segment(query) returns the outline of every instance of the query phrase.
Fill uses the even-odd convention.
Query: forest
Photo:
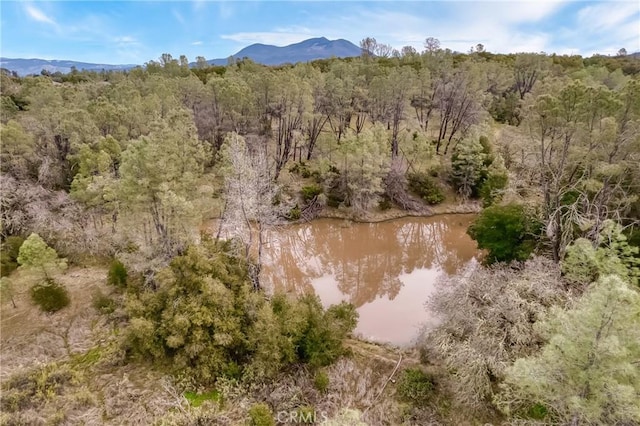
[[[269,67],[244,59],[213,67],[200,57],[193,68],[185,56],[175,59],[169,54],[128,71],[51,73],[23,77],[1,70],[0,164],[2,332],[0,418],[3,424],[251,424],[320,423],[338,425],[397,424],[640,425],[640,57],[628,55],[583,57],[540,53],[494,54],[477,45],[465,54],[441,48],[438,39],[427,38],[423,53],[409,47],[397,51],[369,37],[361,41],[362,56]],[[365,222],[405,216],[428,216],[444,212],[476,212],[468,233],[483,251],[482,264],[446,277],[426,308],[438,313],[439,325],[424,330],[414,347],[400,348],[364,341],[352,335],[359,315],[349,302],[324,307],[317,296],[275,293],[260,280],[266,231],[326,216]]]

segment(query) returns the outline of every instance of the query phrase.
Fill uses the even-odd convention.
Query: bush
[[[328,389],[330,381],[328,376],[327,373],[321,370],[317,370],[314,376],[314,386],[318,391],[322,393],[326,393]]]
[[[128,275],[127,270],[124,264],[115,258],[111,263],[108,273],[107,280],[108,284],[121,288],[126,287]]]
[[[434,385],[434,379],[419,369],[413,369],[411,368],[404,371],[398,382],[397,390],[401,399],[417,405],[421,405],[425,403],[433,393]]]
[[[344,302],[330,307],[325,312],[318,297],[314,295],[305,295],[299,300],[305,313],[305,323],[301,334],[297,340],[296,345],[299,359],[303,362],[307,363],[314,367],[319,367],[328,365],[344,354],[343,341],[356,326],[358,315],[353,305]]]
[[[199,407],[207,401],[221,401],[221,395],[218,391],[214,390],[208,392],[200,393],[189,391],[185,392],[184,396],[192,407]]]
[[[129,353],[171,368],[173,372],[181,374],[200,385],[211,385],[222,376],[252,381],[272,377],[291,364],[307,363],[314,367],[327,365],[344,353],[343,341],[356,325],[357,314],[353,305],[343,304],[324,309],[316,296],[304,296],[299,301],[275,294],[268,302],[261,292],[254,289],[244,256],[237,256],[231,242],[217,242],[204,237],[200,245],[189,247],[183,255],[175,257],[168,266],[155,275],[155,288],[143,287],[128,292],[126,307],[130,318],[123,342]]]
[[[508,180],[508,176],[505,174],[489,174],[486,180],[482,184],[480,188],[480,195],[483,201],[483,206],[488,207],[492,205],[499,198],[495,191],[503,189],[507,186]]]
[[[273,414],[271,410],[266,403],[253,404],[249,410],[250,425],[255,426],[272,426],[276,425]]]
[[[303,199],[304,202],[308,202],[310,201],[323,192],[323,188],[320,185],[314,184],[306,186],[303,186],[301,190],[301,195]]]
[[[289,212],[287,219],[292,221],[299,220],[301,217],[301,211],[300,207],[296,204]]]
[[[301,163],[296,163],[289,168],[289,171],[292,173],[297,174],[304,178],[309,178],[312,174],[307,165],[305,162],[299,162]]]
[[[524,206],[516,204],[511,204],[504,206],[492,206],[484,209],[468,229],[468,233],[478,244],[479,248],[488,250],[488,255],[485,263],[504,262],[509,262],[513,260],[523,261],[527,259],[533,251],[538,234],[540,230],[540,225],[535,218],[527,212]]]
[[[3,412],[14,412],[36,407],[48,399],[61,394],[66,386],[74,381],[76,374],[70,369],[68,365],[52,363],[44,366],[21,372],[12,375],[3,381],[0,396],[0,409]]]
[[[378,208],[382,211],[385,211],[390,209],[393,207],[393,203],[388,196],[383,196],[385,197],[382,197],[378,204]]]
[[[434,205],[442,202],[445,198],[443,193],[436,181],[426,173],[411,173],[407,175],[409,190],[417,195],[429,204]]]
[[[45,284],[34,285],[31,289],[31,297],[34,303],[39,306],[42,311],[50,313],[55,312],[69,305],[70,299],[65,287],[51,279],[48,279]]]
[[[92,301],[92,305],[95,309],[101,313],[107,314],[111,313],[115,311],[116,305],[115,300],[103,294],[98,290],[93,296]]]
[[[548,414],[548,410],[545,405],[538,403],[537,403],[533,405],[527,410],[527,417],[528,417],[535,420],[543,420]]]
[[[10,236],[2,244],[2,248],[0,251],[0,277],[8,276],[19,266],[17,260],[20,247],[24,241],[23,237],[15,236]]]

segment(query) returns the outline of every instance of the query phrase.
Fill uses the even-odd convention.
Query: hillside
[[[286,63],[293,63],[302,62],[333,57],[338,57],[342,58],[347,57],[360,56],[361,50],[359,47],[347,40],[342,39],[334,40],[329,40],[324,37],[310,39],[297,43],[281,47],[257,43],[249,46],[231,56],[235,59],[249,58],[256,62],[268,65],[278,65]],[[213,65],[226,65],[228,61],[227,57],[207,61]]]
[[[269,65],[278,65],[286,63],[294,63],[334,57],[340,58],[358,56],[360,55],[360,48],[349,41],[344,39],[332,40],[322,37],[305,40],[301,42],[281,47],[272,45],[260,44],[253,44],[242,49],[230,57],[240,59],[249,58],[258,63]],[[78,70],[98,71],[105,70],[126,70],[136,67],[136,64],[100,64],[81,62],[69,60],[55,60],[11,58],[0,58],[0,67],[15,72],[21,76],[39,74],[44,70],[53,73],[57,72],[70,73],[73,67]],[[213,65],[224,65],[228,64],[228,58],[217,58],[207,62]],[[194,66],[195,62],[189,65]]]
[[[123,70],[135,67],[137,65],[131,64],[119,65],[99,64],[80,62],[69,60],[47,60],[34,58],[28,59],[16,58],[18,59],[6,58],[0,58],[0,67],[13,71],[22,76],[33,74],[40,74],[43,69],[52,73],[58,72],[65,73],[69,73],[74,66],[77,70],[99,71],[104,70]]]

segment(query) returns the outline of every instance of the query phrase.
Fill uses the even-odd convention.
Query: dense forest
[[[268,67],[246,59],[211,67],[201,57],[191,69],[186,58],[168,55],[127,72],[74,72],[20,77],[2,70],[1,160],[2,318],[2,422],[8,424],[267,424],[323,421],[327,424],[503,424],[640,425],[640,58],[629,56],[564,56],[541,53],[493,54],[479,45],[464,54],[441,48],[437,39],[427,39],[424,53],[409,47],[396,51],[370,38],[362,40],[363,56]],[[348,302],[324,308],[316,296],[275,294],[260,281],[265,232],[283,224],[330,216],[363,221],[406,215],[429,215],[442,211],[479,212],[468,232],[484,252],[483,264],[448,277],[427,306],[439,315],[440,324],[424,332],[415,348],[392,348],[352,339],[358,313]]]

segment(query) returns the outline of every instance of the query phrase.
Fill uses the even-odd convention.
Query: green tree
[[[46,242],[37,234],[33,233],[21,244],[17,260],[21,267],[27,270],[34,272],[39,278],[50,279],[53,274],[62,271],[66,268],[66,260],[59,258],[55,250],[47,245]]]
[[[527,259],[533,251],[539,230],[536,219],[527,211],[526,207],[516,204],[511,204],[503,206],[492,206],[484,209],[468,230],[469,235],[477,242],[479,248],[488,250],[486,263],[503,262],[509,262],[514,260],[523,261]]]
[[[555,424],[635,424],[640,422],[640,406],[637,401],[640,390],[640,370],[637,365],[640,355],[640,296],[617,276],[606,276],[591,286],[573,309],[565,311],[558,309],[545,321],[540,324],[540,331],[548,337],[548,342],[539,354],[517,360],[506,372],[506,377],[496,401],[502,411],[515,417],[524,417],[534,405],[541,405],[546,409],[548,419]]]
[[[254,291],[246,259],[235,254],[232,241],[220,243],[207,238],[200,245],[189,247],[183,255],[174,258],[168,267],[155,275],[156,290],[141,288],[129,294],[126,306],[131,319],[125,335],[125,347],[132,353],[170,367],[172,371],[189,375],[201,384],[210,384],[221,375],[257,380],[272,376],[285,366],[299,362],[317,366],[327,365],[343,354],[343,340],[356,326],[357,314],[353,305],[341,304],[324,310],[316,296],[308,296],[299,301],[276,295],[268,302],[260,291]]]
[[[202,177],[206,152],[205,148],[197,139],[195,126],[189,114],[183,110],[172,111],[162,122],[156,123],[154,130],[149,135],[132,142],[122,154],[122,163],[119,169],[120,177],[117,196],[120,203],[128,214],[137,215],[141,214],[151,219],[151,232],[145,232],[145,242],[149,247],[153,247],[163,256],[170,256],[190,239],[194,228],[200,221],[201,213],[197,206],[205,194],[201,193],[202,183],[198,180]]]
[[[121,161],[121,147],[117,140],[111,136],[101,137],[97,143],[92,145],[86,144],[81,145],[76,156],[77,172],[71,185],[70,195],[99,217],[107,213],[111,218],[113,232],[115,230],[119,207],[117,192],[119,169]]]
[[[482,199],[484,207],[488,207],[501,199],[501,190],[507,187],[508,181],[508,171],[504,165],[504,161],[500,155],[497,155],[486,170],[486,178],[480,185],[479,193]]]
[[[464,200],[478,193],[479,186],[485,173],[485,161],[487,157],[481,144],[477,141],[473,139],[465,139],[456,145],[451,160],[452,169],[451,178],[454,185]]]
[[[378,124],[369,129],[365,130],[357,136],[354,132],[348,132],[339,146],[339,152],[337,158],[339,172],[330,185],[343,195],[346,205],[353,207],[358,213],[369,209],[378,195],[384,193],[383,180],[389,170],[390,164],[390,157],[388,153],[388,144],[389,136],[383,125]]]
[[[19,122],[12,120],[5,124],[0,124],[0,139],[2,142],[2,148],[0,151],[0,171],[10,174],[18,179],[25,179],[32,178],[37,175],[35,169],[38,163],[38,159],[36,155],[36,148],[33,135],[25,130]]]
[[[584,284],[588,284],[605,275],[615,274],[637,286],[640,281],[640,259],[638,255],[639,249],[629,244],[626,237],[622,232],[622,227],[611,220],[607,220],[601,232],[596,246],[589,240],[585,238],[580,238],[576,240],[567,248],[566,255],[562,262],[562,269],[566,277],[572,281]]]

